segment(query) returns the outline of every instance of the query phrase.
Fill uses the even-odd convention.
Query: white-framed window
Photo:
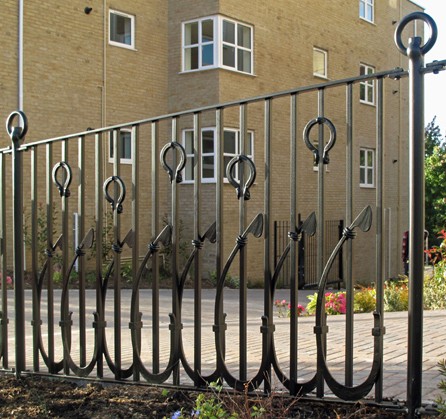
[[[375,84],[374,80],[365,80],[360,82],[360,102],[367,104],[374,105],[375,101]],[[360,75],[369,75],[375,73],[375,68],[371,66],[364,64],[360,64]]]
[[[224,129],[224,143],[223,147],[224,151],[224,162],[225,172],[224,176],[227,180],[226,173],[226,169],[228,164],[233,157],[240,154],[241,149],[240,136],[240,131],[233,129]],[[254,144],[252,131],[247,131],[247,148],[244,154],[248,157],[252,159],[254,154],[253,149]],[[236,180],[239,178],[239,166],[238,164],[234,166],[235,170],[234,176]]]
[[[374,182],[375,174],[375,149],[361,148],[360,151],[360,187],[367,187],[371,188],[375,186]]]
[[[372,23],[374,22],[374,0],[359,0],[359,14],[360,18]]]
[[[184,71],[198,70],[214,66],[215,60],[215,41],[214,34],[215,18],[204,18],[194,21],[185,23],[183,26],[183,59]]]
[[[132,154],[133,156],[132,147],[132,131],[129,129],[121,129],[119,132],[119,139],[118,141],[120,149],[120,163],[132,164]],[[110,133],[109,140],[109,161],[113,163],[114,154],[114,150],[113,135],[114,134]]]
[[[223,19],[222,24],[222,67],[229,68],[251,74],[252,72],[252,27],[227,19]]]
[[[211,182],[215,182],[216,177],[215,170],[215,128],[204,128],[201,130],[202,140],[202,171],[201,175],[203,183]],[[195,164],[194,157],[194,130],[183,130],[183,145],[185,149],[187,158],[184,173],[184,181],[194,181],[194,168]]]
[[[201,129],[202,141],[202,183],[211,183],[216,182],[217,177],[216,168],[216,145],[215,141],[216,135],[216,127],[209,127]],[[240,131],[236,129],[224,128],[224,142],[223,146],[224,158],[224,178],[226,181],[226,169],[227,165],[232,158],[240,153]],[[190,128],[183,131],[183,145],[185,149],[187,158],[184,172],[184,183],[194,182],[194,132]],[[252,159],[253,158],[254,136],[253,131],[248,131],[248,137],[246,155]],[[238,178],[238,164],[235,167],[235,177]]]
[[[220,67],[249,74],[253,74],[253,27],[249,25],[218,16],[210,16],[182,23],[182,71],[187,72]]]
[[[135,49],[135,16],[114,10],[109,10],[109,43],[112,45],[118,46],[126,48]]]
[[[326,78],[328,77],[327,68],[327,51],[324,50],[319,48],[314,47],[313,50],[313,75],[319,77]]]

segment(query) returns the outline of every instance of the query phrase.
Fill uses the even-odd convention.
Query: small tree
[[[426,224],[425,228],[429,231],[431,240],[433,244],[437,244],[436,239],[437,233],[446,227],[446,145],[445,140],[441,135],[440,128],[435,123],[435,117],[427,126],[425,132],[426,136],[425,155],[425,208]]]

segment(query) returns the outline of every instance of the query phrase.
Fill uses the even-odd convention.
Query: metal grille
[[[321,398],[328,392],[347,400],[360,400],[374,389],[376,402],[382,402],[383,346],[383,304],[384,242],[383,227],[384,83],[410,75],[411,97],[411,155],[422,162],[425,154],[415,146],[423,143],[423,73],[445,70],[445,60],[424,67],[422,57],[436,40],[432,39],[422,49],[415,37],[409,72],[397,69],[222,104],[26,144],[27,119],[22,112],[12,112],[6,123],[13,147],[0,150],[0,219],[2,254],[1,362],[4,370],[14,370],[17,376],[26,371],[102,378],[111,372],[116,380],[130,379],[147,383],[202,386],[219,378],[238,391],[262,387],[269,392],[273,377],[292,395],[315,393]],[[325,168],[329,164],[345,170],[345,204],[345,229],[325,262],[317,257],[318,302],[313,331],[316,342],[315,369],[301,373],[297,304],[299,243],[303,235],[316,235],[317,255],[324,253],[328,239],[325,217],[327,204]],[[375,251],[367,257],[376,267],[377,301],[370,344],[373,350],[369,376],[354,386],[352,238],[365,235],[371,226],[373,213],[375,235],[368,235]],[[412,415],[421,402],[421,346],[423,245],[422,164],[410,175],[415,189],[411,190],[410,261],[411,303],[408,363],[408,404]],[[367,130],[373,133],[377,164],[375,203],[362,207],[353,200],[353,151],[358,145],[354,133],[353,94],[366,79],[376,82],[376,126]],[[344,248],[344,278],[349,305],[346,315],[344,378],[332,375],[326,359],[328,330],[323,301],[330,269],[341,269],[333,264],[340,252]],[[282,268],[289,258],[291,316],[286,333],[287,360],[279,359],[273,303]],[[263,264],[263,301],[256,336],[248,335],[248,263]],[[199,135],[205,120],[215,125],[215,184],[211,194],[202,184],[202,146]],[[213,319],[203,319],[203,264],[210,253],[216,274]],[[289,239],[274,269],[271,219],[280,219],[282,207],[289,217]],[[194,129],[193,181],[188,190],[181,189],[187,157],[180,139],[182,128]],[[162,316],[159,253],[167,247],[170,271],[168,320]],[[237,124],[240,138],[239,153],[229,161],[224,159],[223,137],[226,124]],[[297,162],[309,161],[317,167],[312,194],[301,193]],[[133,154],[131,167],[120,165],[119,131],[130,128]],[[285,133],[289,126],[287,140],[289,162],[274,162],[274,136]],[[183,262],[180,229],[182,213],[187,205],[194,217],[188,223],[190,244]],[[228,309],[226,282],[235,271],[238,276],[237,309]],[[403,20],[397,28],[398,48],[407,53],[400,39],[403,27],[416,18],[426,21],[436,36],[435,23],[424,14],[416,13]],[[255,131],[264,151],[258,162],[249,157],[248,129]],[[214,355],[209,372],[203,368],[208,355],[202,352],[204,332],[212,335]],[[94,313],[86,312],[87,269],[93,271]],[[25,259],[23,247],[24,208],[29,209],[30,253]],[[131,291],[123,292],[123,261],[129,260],[132,274]],[[314,211],[300,225],[297,214],[304,198],[310,201]],[[274,184],[288,189],[287,203],[273,201]],[[228,367],[227,342],[238,347],[235,369]],[[189,277],[193,284],[193,303],[186,312],[185,284]],[[14,295],[7,291],[7,265],[13,262]],[[103,160],[109,137],[113,143],[113,162],[111,168]],[[335,123],[329,119],[340,103],[346,104],[345,116]],[[345,155],[337,154],[336,130],[342,127]],[[29,263],[32,294],[25,292],[25,260]],[[248,349],[252,338],[260,342],[261,351],[253,359]],[[73,248],[72,211],[77,213],[77,246]],[[143,298],[145,281],[150,270],[150,296]],[[130,363],[122,350],[131,341]],[[187,334],[184,318],[194,313]],[[45,226],[44,240],[38,233],[41,220]],[[193,348],[193,356],[186,356],[185,346]],[[263,191],[255,185],[256,178],[262,179]],[[167,213],[167,224],[161,223],[161,212]],[[58,271],[61,291],[55,289]],[[233,188],[228,192],[225,178]],[[74,280],[79,286],[72,291]]]

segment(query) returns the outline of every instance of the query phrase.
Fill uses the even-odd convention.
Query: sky
[[[431,73],[425,75],[425,126],[436,116],[436,124],[440,127],[442,135],[446,137],[446,69],[437,75]],[[435,60],[446,60],[446,0],[414,0],[414,2],[425,8],[425,13],[429,14],[435,21],[438,29],[438,37],[436,42],[431,51],[426,54],[425,60],[425,64],[429,63]],[[425,29],[426,36],[428,36],[429,29]]]

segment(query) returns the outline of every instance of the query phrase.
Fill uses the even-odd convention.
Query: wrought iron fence
[[[291,395],[313,393],[322,398],[328,389],[341,399],[359,400],[375,389],[375,400],[382,403],[383,345],[383,284],[385,239],[383,233],[384,83],[410,76],[410,143],[413,165],[410,210],[411,303],[408,366],[408,405],[412,415],[421,404],[421,358],[423,239],[423,74],[445,69],[445,60],[424,66],[423,57],[436,40],[435,24],[429,16],[417,12],[402,20],[395,33],[399,49],[411,59],[409,72],[400,68],[182,112],[25,144],[28,124],[24,112],[12,112],[6,123],[13,147],[0,150],[0,222],[2,275],[1,356],[3,370],[14,370],[17,376],[30,368],[35,372],[103,378],[110,370],[116,380],[130,379],[152,383],[184,384],[185,375],[198,387],[220,378],[237,391],[262,387],[269,392],[273,375]],[[345,227],[326,264],[317,259],[318,297],[314,329],[318,364],[307,380],[300,379],[297,300],[298,294],[298,248],[303,233],[316,236],[318,255],[324,253],[327,165],[345,167]],[[372,333],[373,359],[369,375],[363,382],[354,386],[352,239],[371,229],[373,212],[375,233],[372,260],[375,266],[377,302]],[[376,124],[374,138],[377,165],[375,203],[361,207],[355,205],[353,189],[353,151],[356,146],[353,96],[363,81],[376,82]],[[344,275],[348,305],[346,316],[345,379],[333,376],[326,362],[328,327],[323,301],[328,272],[344,244]],[[256,339],[262,342],[257,366],[252,374],[247,324],[249,270],[261,263],[264,302]],[[280,272],[289,257],[291,315],[287,332],[288,360],[278,359],[273,302]],[[306,220],[298,224],[298,209],[303,206],[298,163],[307,161],[312,171],[313,159],[316,167],[312,199]],[[160,314],[160,252],[168,247],[171,289],[168,323]],[[211,260],[216,273],[213,320],[203,321],[203,264]],[[273,267],[272,219],[282,217],[281,210],[289,215],[289,239],[277,265]],[[215,184],[203,185],[203,168],[210,163],[203,155],[201,127],[211,125],[215,141],[214,166]],[[407,53],[400,36],[404,27],[415,18],[428,23],[433,35],[423,47],[417,37],[410,40]],[[183,327],[185,283],[191,278],[193,285],[193,337],[186,341]],[[234,272],[239,276],[238,313],[225,312],[226,280]],[[237,125],[240,139],[238,153],[229,160],[224,149],[225,125]],[[210,372],[203,371],[203,329],[212,332],[214,357]],[[131,132],[131,166],[121,165],[120,132]],[[288,147],[288,168],[274,160],[275,142],[280,136]],[[123,301],[123,261],[128,261],[132,273],[130,301]],[[193,216],[186,222],[192,247],[183,249],[179,229],[187,207]],[[236,341],[239,348],[236,373],[228,367],[227,347]],[[92,279],[95,305],[90,324],[86,306],[87,286]],[[252,158],[251,130],[263,141],[262,151]],[[193,129],[193,145],[182,144],[181,129]],[[13,299],[7,289],[8,264],[13,260]],[[131,339],[131,363],[123,362],[123,344]],[[342,126],[345,154],[338,154],[337,127]],[[345,114],[332,123],[330,113],[339,109],[339,103],[346,103]],[[31,329],[32,365],[27,365],[27,331]],[[289,189],[285,200],[277,202],[276,185]],[[29,278],[32,289],[32,302],[26,302],[25,284]],[[110,166],[105,158],[110,138],[113,154]],[[25,231],[30,239],[29,254],[24,254]],[[150,298],[142,298],[144,284],[151,287]],[[24,230],[24,212],[29,209],[29,226]],[[185,345],[193,346],[193,357],[186,355]],[[76,233],[69,222],[76,211]],[[161,212],[167,212],[166,223],[161,222]],[[58,271],[61,290],[55,290]],[[15,337],[12,349],[9,344],[11,334]],[[317,132],[317,140],[312,139],[311,131]],[[8,310],[12,310],[15,318],[9,319]],[[149,319],[143,329],[142,317]],[[236,190],[230,193],[227,182]]]
[[[302,232],[302,238],[299,242],[298,251],[298,289],[311,288],[316,288],[318,284],[318,279],[316,274],[317,260],[317,242],[314,236],[307,236]],[[290,229],[289,221],[274,221],[274,267],[275,269],[289,241],[288,233]],[[327,261],[333,248],[342,236],[344,225],[343,220],[326,220],[324,244],[324,261]],[[327,284],[331,286],[335,285],[339,290],[343,279],[342,248],[329,271]],[[278,287],[290,287],[290,259],[283,266],[277,284]],[[299,225],[303,224],[299,213],[298,218]]]

